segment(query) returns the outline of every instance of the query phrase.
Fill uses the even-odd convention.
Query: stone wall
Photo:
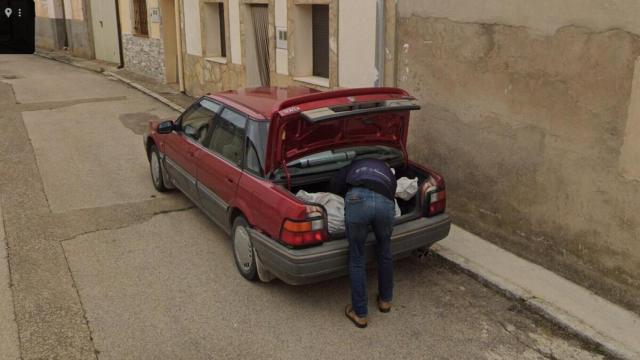
[[[243,87],[245,79],[244,66],[230,63],[223,64],[207,60],[203,57],[185,54],[183,61],[185,80],[186,93],[193,96],[200,96],[207,93],[211,93]]]
[[[592,27],[568,25],[540,31],[527,26],[500,23],[507,16],[497,16],[492,22],[470,21],[474,14],[471,9],[459,20],[428,15],[429,7],[422,2],[406,0],[422,10],[401,7],[397,40],[397,84],[419,98],[423,109],[412,116],[409,150],[416,161],[431,165],[447,178],[449,210],[458,224],[505,248],[542,265],[635,311],[640,311],[640,182],[624,177],[620,168],[620,154],[625,136],[631,99],[634,64],[640,56],[640,35],[621,26]],[[431,1],[441,16],[449,11],[443,2]],[[528,18],[522,14],[511,19]],[[490,1],[479,1],[479,6]]]
[[[164,56],[162,41],[159,39],[133,35],[129,34],[122,34],[123,47],[123,51],[125,67],[129,70],[142,74],[155,79],[161,82],[165,81]]]

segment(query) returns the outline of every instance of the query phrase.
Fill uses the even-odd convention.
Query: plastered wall
[[[339,12],[344,15],[339,18],[339,54],[338,59],[339,81],[340,87],[369,87],[374,85],[378,77],[375,61],[376,57],[376,0],[350,0],[339,2]]]
[[[94,57],[94,53],[91,24],[88,14],[87,0],[38,0],[35,2],[36,16],[36,47],[46,49],[62,49],[66,47],[72,55],[89,59]]]
[[[547,267],[633,310],[640,312],[640,186],[638,147],[640,136],[638,114],[638,60],[640,56],[640,1],[555,0],[470,1],[400,0],[399,7],[396,74],[399,86],[405,88],[418,98],[424,108],[412,117],[409,151],[417,161],[431,165],[445,176],[448,186],[449,209],[459,224],[522,256]]]

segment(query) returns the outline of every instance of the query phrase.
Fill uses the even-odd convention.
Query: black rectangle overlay
[[[0,54],[32,54],[35,50],[35,4],[33,0],[0,0]]]

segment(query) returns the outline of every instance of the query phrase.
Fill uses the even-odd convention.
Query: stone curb
[[[532,311],[542,316],[558,326],[575,335],[584,341],[598,348],[609,356],[622,359],[640,359],[640,352],[634,347],[620,341],[616,335],[590,325],[595,322],[584,318],[577,317],[560,304],[558,304],[533,290],[529,290],[527,284],[515,283],[507,277],[494,272],[486,266],[474,260],[472,256],[465,255],[450,246],[444,240],[431,247],[432,252],[476,280],[512,299],[519,301]],[[585,303],[599,303],[617,309],[622,313],[631,318],[640,319],[638,316],[592,293],[589,300],[585,299]],[[532,267],[543,268],[511,254],[509,255]],[[636,328],[640,326],[640,320],[635,320]],[[456,232],[466,232],[454,226]],[[602,311],[602,308],[593,308],[594,311]],[[582,288],[583,291],[588,292],[588,290]],[[455,242],[455,237],[450,239]],[[555,279],[543,279],[551,281]],[[561,278],[554,274],[553,276]]]

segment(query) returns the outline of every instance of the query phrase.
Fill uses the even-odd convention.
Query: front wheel
[[[256,253],[251,242],[249,234],[249,225],[245,219],[241,216],[238,216],[234,221],[232,231],[232,240],[234,257],[236,266],[241,275],[246,279],[254,282],[257,278]]]
[[[153,184],[156,190],[160,192],[166,192],[168,189],[165,184],[159,153],[155,144],[151,145],[150,152],[150,170]]]

